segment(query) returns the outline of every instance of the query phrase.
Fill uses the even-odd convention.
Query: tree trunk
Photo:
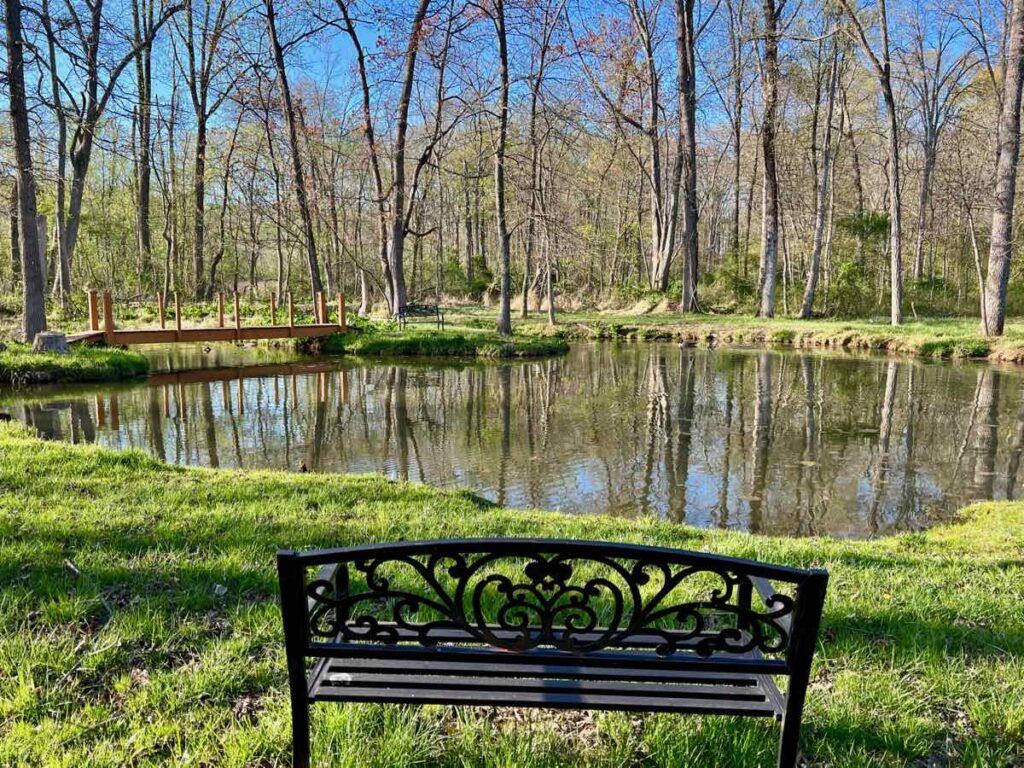
[[[23,292],[23,309],[22,330],[25,340],[31,344],[37,334],[46,330],[45,297],[45,286],[40,254],[37,224],[36,188],[31,151],[31,138],[24,77],[24,43],[22,32],[20,0],[5,0],[5,16],[7,59],[7,80],[9,95],[9,111],[17,177],[19,237]]]
[[[683,273],[683,286],[680,310],[686,312],[698,312],[697,295],[697,286],[699,274],[698,249],[698,220],[696,140],[695,136],[696,116],[695,37],[693,24],[694,0],[676,0],[680,151],[683,161],[682,188],[683,220],[682,243]]]
[[[779,197],[775,139],[776,135],[779,66],[778,55],[778,13],[775,0],[763,0],[764,24],[764,58],[762,74],[762,85],[764,104],[764,114],[762,124],[763,183],[762,234],[760,262],[760,318],[770,318],[774,316],[779,222]]]
[[[903,279],[902,272],[902,240],[901,193],[899,157],[899,125],[893,93],[887,79],[883,86],[883,95],[889,122],[888,150],[889,154],[890,267],[890,317],[892,325],[900,325],[903,319],[902,312]]]
[[[500,336],[510,337],[512,333],[510,310],[511,279],[510,270],[510,242],[506,214],[505,161],[509,111],[509,71],[504,0],[494,0],[494,19],[499,50],[500,82],[499,130],[497,146],[495,154],[495,196],[501,272],[499,317],[496,329]]]
[[[206,294],[204,266],[205,230],[205,179],[207,136],[206,120],[199,116],[196,131],[196,145],[194,162],[193,193],[194,234],[193,243],[193,276],[195,281],[194,292],[197,299],[204,299]]]
[[[1013,219],[1020,140],[1020,119],[1022,92],[1024,81],[1024,0],[1013,0],[1009,26],[1008,45],[998,130],[998,150],[988,269],[983,298],[985,322],[981,331],[988,336],[1001,336],[1004,329],[1007,289],[1011,262],[1013,239]]]

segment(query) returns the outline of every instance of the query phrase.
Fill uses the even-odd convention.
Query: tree
[[[500,304],[497,331],[500,336],[510,337],[512,333],[510,305],[511,289],[510,240],[506,208],[505,165],[509,117],[509,92],[510,88],[509,63],[504,0],[494,0],[491,15],[494,23],[499,52],[500,93],[498,138],[495,154],[495,196],[501,270],[500,285]]]
[[[833,37],[832,46],[832,54],[826,96],[826,109],[822,150],[822,159],[818,184],[813,242],[810,267],[808,271],[800,317],[806,319],[811,318],[820,268],[821,255],[826,224],[832,157],[832,125],[835,99],[840,71],[840,61],[838,41]]]
[[[71,184],[67,212],[63,212],[63,168],[58,178],[57,220],[64,220],[64,231],[57,244],[61,278],[60,291],[65,296],[71,292],[71,272],[81,219],[87,178],[96,137],[99,133],[100,123],[113,96],[121,75],[142,49],[150,45],[160,28],[185,6],[179,5],[163,6],[152,27],[131,44],[127,52],[120,56],[115,53],[109,39],[118,25],[104,15],[104,0],[93,0],[85,6],[89,16],[84,21],[78,8],[71,1],[64,4],[70,18],[57,28],[49,22],[49,12],[44,14],[44,27],[50,47],[62,53],[58,58],[51,55],[50,76],[57,81],[52,89],[59,94],[54,106],[58,124],[70,121],[73,128],[67,154],[71,167]],[[76,84],[81,89],[77,96],[70,95]],[[59,66],[67,69],[62,75],[56,74]],[[59,93],[69,97],[62,100]]]
[[[1001,336],[1004,330],[1007,291],[1013,246],[1013,221],[1020,142],[1020,131],[1022,91],[1024,84],[1024,0],[1013,0],[1009,18],[1005,66],[998,129],[997,161],[988,268],[984,293],[981,299],[984,304],[982,332],[987,336]]]
[[[195,147],[193,169],[193,275],[195,297],[206,300],[212,296],[213,286],[207,285],[205,273],[205,235],[206,177],[209,121],[232,93],[236,80],[230,73],[235,60],[225,49],[227,33],[238,19],[231,14],[231,0],[186,0],[186,12],[183,24],[177,24],[177,30],[184,49],[183,61],[175,45],[175,55],[179,57],[179,66],[184,74],[195,117]]]
[[[697,157],[696,146],[696,72],[695,62],[696,40],[700,32],[694,28],[694,0],[676,0],[676,41],[679,123],[678,145],[676,164],[682,163],[682,191],[683,225],[682,233],[683,287],[680,307],[681,311],[698,311],[697,286],[699,274],[698,245]]]
[[[903,291],[902,258],[902,208],[901,201],[899,123],[892,83],[891,51],[886,0],[876,0],[881,39],[880,48],[877,53],[868,40],[866,30],[849,0],[840,0],[850,20],[853,29],[852,33],[877,77],[886,112],[888,132],[888,167],[890,286],[890,320],[892,325],[902,324],[902,299]]]
[[[787,0],[763,0],[763,40],[762,84],[763,112],[761,129],[763,164],[762,230],[759,287],[760,303],[759,316],[763,318],[774,317],[779,233],[779,184],[776,151],[778,96],[780,20]]]
[[[285,65],[283,48],[278,37],[274,4],[274,0],[265,0],[266,22],[281,95],[283,109],[287,124],[293,175],[293,185],[300,213],[312,294],[315,302],[317,294],[323,291],[311,214],[308,200],[303,168],[297,115],[293,102]]]
[[[25,41],[23,35],[20,0],[5,0],[5,19],[7,66],[7,81],[9,93],[9,110],[16,168],[18,219],[18,237],[23,293],[22,331],[26,341],[32,342],[37,334],[47,328],[45,308],[45,287],[37,223],[36,186],[32,154],[32,142],[25,85],[24,62]]]

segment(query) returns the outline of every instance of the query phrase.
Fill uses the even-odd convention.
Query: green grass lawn
[[[50,382],[97,382],[127,379],[145,375],[148,371],[148,362],[144,356],[136,352],[117,349],[95,348],[76,346],[66,355],[33,352],[28,345],[12,344],[0,352],[0,384],[13,384],[17,385]]]
[[[499,510],[466,492],[445,492],[377,477],[181,469],[161,464],[140,454],[40,442],[21,427],[0,424],[0,670],[0,765],[286,765],[289,739],[285,668],[273,560],[276,548],[325,546],[388,540],[479,535],[535,535],[637,541],[830,569],[832,576],[805,724],[804,745],[815,766],[1021,766],[1024,754],[1024,504],[985,504],[970,509],[964,524],[870,542],[780,539],[697,529],[655,522]],[[767,766],[773,764],[778,727],[770,722],[711,717],[499,711],[364,705],[314,707],[314,756],[318,764],[362,766]]]
[[[324,339],[319,346],[322,352],[351,354],[363,356],[413,356],[498,358],[533,357],[566,353],[569,344],[561,337],[535,334],[518,334],[510,338],[499,337],[496,332],[470,327],[441,330],[427,326],[400,330],[381,324],[363,325],[360,332],[333,335]]]

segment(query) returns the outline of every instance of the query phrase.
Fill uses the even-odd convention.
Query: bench
[[[401,329],[405,328],[410,319],[423,318],[429,321],[436,322],[437,328],[444,331],[444,318],[441,309],[438,305],[426,304],[408,304],[403,307],[399,308],[395,314],[397,320]]]
[[[309,709],[313,702],[369,702],[588,709],[741,715],[781,720],[778,767],[796,766],[800,725],[828,578],[826,571],[797,569],[709,554],[628,544],[542,539],[471,539],[409,542],[299,552],[282,550],[277,555],[292,715],[294,766],[307,768],[310,758]],[[783,691],[775,678],[788,681]]]

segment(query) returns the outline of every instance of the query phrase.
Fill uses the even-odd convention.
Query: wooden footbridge
[[[174,293],[174,326],[168,329],[164,296],[158,293],[157,300],[160,328],[118,329],[115,322],[111,291],[104,291],[102,298],[102,328],[99,307],[99,293],[94,290],[89,292],[89,330],[68,336],[68,343],[101,343],[111,346],[123,346],[147,344],[254,340],[288,338],[315,338],[347,330],[345,297],[342,293],[337,295],[337,320],[329,323],[327,302],[323,293],[317,293],[314,305],[315,322],[310,324],[295,324],[294,305],[290,293],[287,298],[287,324],[278,324],[278,308],[276,295],[272,293],[270,299],[271,325],[242,325],[239,293],[235,292],[233,298],[233,323],[225,323],[224,293],[218,294],[218,326],[183,327],[180,297]]]

